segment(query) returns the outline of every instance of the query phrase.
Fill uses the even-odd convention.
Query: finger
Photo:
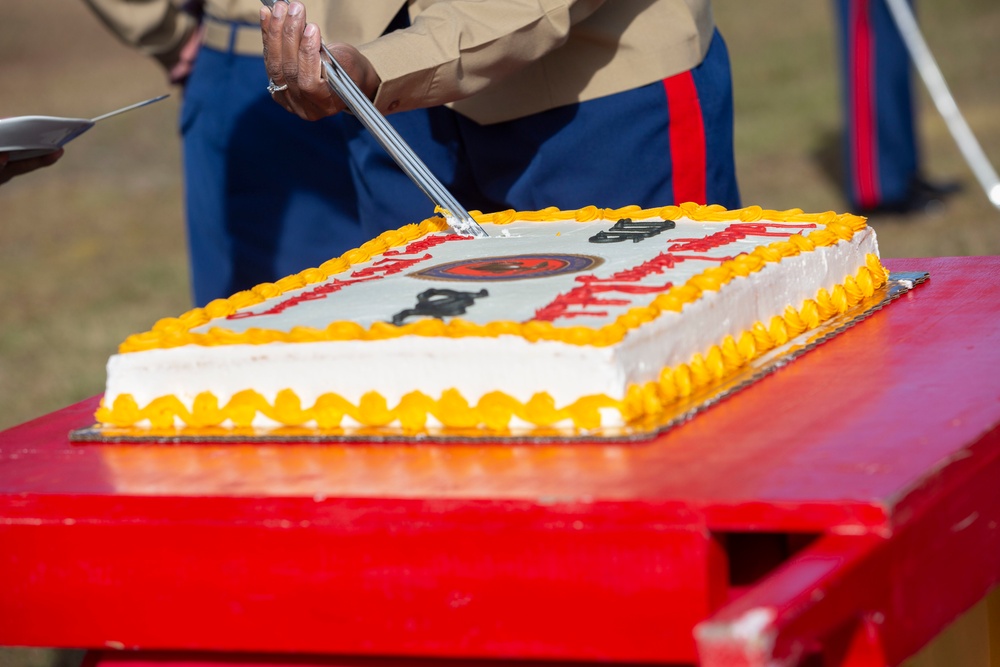
[[[8,165],[7,169],[13,175],[19,175],[42,168],[50,166],[56,162],[64,154],[64,149],[61,149],[44,155],[15,162]]]
[[[280,86],[287,85],[284,73],[283,42],[284,38],[283,29],[287,15],[288,3],[283,0],[279,0],[270,8],[262,7],[260,13],[265,67],[270,83]],[[290,104],[288,95],[283,91],[271,92],[271,97],[289,112],[297,113],[296,109]]]
[[[303,93],[300,80],[302,72],[299,56],[305,28],[305,9],[300,2],[290,2],[283,18],[281,30],[281,57],[283,82],[288,86],[288,90],[275,96],[284,107],[303,118],[312,120],[316,118],[313,108],[313,102],[309,97],[311,93]]]
[[[298,90],[299,63],[298,59],[300,43],[305,25],[304,16],[304,8],[300,2],[293,2],[287,5],[287,10],[281,18],[281,47],[282,81],[290,86],[294,92]],[[278,18],[278,9],[276,5],[274,15]]]
[[[297,56],[299,67],[299,87],[304,91],[315,93],[320,90],[320,84],[324,84],[322,77],[322,64],[320,56],[320,41],[319,30],[315,24],[307,24],[304,29]]]
[[[59,160],[63,155],[66,149],[61,148],[47,155],[42,156],[43,166],[49,166],[53,164]]]
[[[282,74],[282,26],[287,4],[283,2],[276,2],[273,9],[262,8],[260,15],[261,19],[263,46],[266,72],[270,80],[279,84],[284,82]]]
[[[266,65],[268,58],[269,49],[270,47],[269,42],[270,38],[269,33],[269,27],[271,19],[271,13],[269,8],[265,6],[261,6],[259,10],[259,17],[261,29],[261,36],[263,48],[263,53]]]
[[[299,86],[302,96],[302,105],[309,115],[309,119],[316,119],[334,114],[341,110],[345,107],[339,97],[333,94],[323,75],[323,66],[321,50],[321,36],[318,27],[314,24],[308,24],[304,31],[299,50]]]
[[[1,164],[7,160],[0,160],[0,183],[4,183],[17,176],[42,168],[47,167],[55,163],[64,154],[64,149],[61,148],[56,151],[45,155],[7,163]]]

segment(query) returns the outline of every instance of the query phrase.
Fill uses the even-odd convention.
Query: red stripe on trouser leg
[[[673,171],[673,187],[675,203],[692,202],[703,204],[707,203],[706,188],[706,151],[705,132],[700,103],[692,74],[688,71],[668,78],[663,81],[667,98],[669,117],[669,133]]]
[[[859,204],[865,207],[871,207],[879,204],[879,197],[876,110],[875,92],[873,88],[873,77],[874,57],[872,28],[868,0],[855,0],[851,2],[850,12],[849,39],[851,92],[850,111],[853,121],[853,134],[850,138],[852,170],[854,181],[852,185]]]

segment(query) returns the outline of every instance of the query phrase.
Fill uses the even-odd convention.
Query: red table
[[[651,443],[625,445],[235,445],[201,446],[72,445],[66,432],[89,424],[96,398],[0,433],[0,644],[131,649],[161,653],[118,654],[119,660],[244,660],[282,661],[410,663],[439,658],[761,665],[825,655],[831,665],[847,655],[858,664],[897,664],[990,591],[1000,574],[1000,258],[890,260],[891,270],[929,270],[931,279],[861,324]]]

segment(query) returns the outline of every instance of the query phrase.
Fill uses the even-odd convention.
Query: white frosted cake
[[[323,265],[156,323],[151,331],[129,337],[109,361],[106,393],[96,419],[106,426],[141,428],[298,426],[322,430],[357,426],[388,427],[414,433],[433,427],[500,432],[523,427],[556,427],[580,430],[626,425],[652,416],[703,385],[725,377],[768,350],[852,307],[887,281],[873,230],[858,216],[681,205],[654,209],[624,208],[475,214],[490,238],[474,239],[453,235],[440,217],[387,233]]]

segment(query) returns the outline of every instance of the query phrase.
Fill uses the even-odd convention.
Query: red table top
[[[0,543],[14,544],[4,563],[36,582],[28,585],[0,573],[0,592],[9,586],[24,594],[18,603],[0,602],[0,614],[57,613],[67,625],[113,575],[98,562],[55,578],[32,560],[54,560],[57,546],[83,560],[94,545],[122,554],[118,565],[151,557],[140,549],[143,540],[172,539],[160,552],[171,563],[143,561],[159,577],[175,568],[235,567],[233,581],[247,583],[258,567],[297,563],[296,557],[330,559],[328,547],[348,559],[350,572],[371,572],[372,562],[426,584],[409,591],[406,604],[430,593],[449,553],[463,559],[466,582],[453,582],[448,604],[458,614],[479,577],[498,577],[495,587],[517,578],[503,563],[532,563],[549,578],[563,566],[577,578],[621,560],[608,601],[630,586],[651,587],[669,552],[676,563],[692,562],[690,570],[678,569],[670,590],[683,592],[686,580],[703,601],[676,616],[702,618],[728,594],[714,583],[727,562],[706,534],[751,531],[887,535],[934,500],[935,490],[994,451],[1000,427],[1000,257],[889,260],[891,271],[929,271],[930,280],[858,325],[654,441],[640,444],[548,445],[133,445],[69,444],[67,432],[90,424],[97,397],[0,433]],[[249,620],[245,639],[214,640],[191,629],[177,647],[479,655],[506,655],[512,650],[474,637],[458,648],[435,648],[419,618],[398,618],[382,630],[413,637],[381,647],[369,639],[276,641],[253,638],[284,629],[281,620]],[[0,643],[72,644],[93,639],[82,631],[35,631],[0,629]],[[153,587],[140,573],[132,572],[113,586],[123,602],[101,602],[100,611],[127,622],[125,585]],[[528,646],[529,657],[683,658],[691,652],[613,656],[601,648],[577,657]],[[135,629],[137,639],[105,639],[131,646],[173,647],[162,636]],[[337,585],[338,596],[368,596],[380,585],[363,579]],[[314,590],[321,591],[329,561],[301,563]],[[360,622],[382,614],[374,602],[356,601]],[[311,610],[335,626],[344,619],[312,599]],[[213,579],[191,575],[170,585],[211,587]],[[60,590],[71,598],[60,613],[52,599]],[[409,549],[395,560],[378,550]],[[172,598],[163,603],[175,612],[185,606]],[[306,590],[295,592],[297,605],[310,597]],[[230,557],[206,556],[211,550],[230,551]],[[599,550],[614,541],[614,554]]]

